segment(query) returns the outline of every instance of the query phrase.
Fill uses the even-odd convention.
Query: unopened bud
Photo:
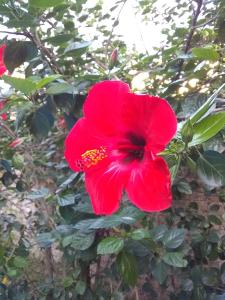
[[[118,50],[116,47],[112,52],[110,57],[109,68],[111,69],[115,66],[118,61]]]

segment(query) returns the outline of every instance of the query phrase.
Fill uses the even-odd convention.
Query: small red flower
[[[6,44],[3,44],[0,48],[0,76],[2,76],[7,70],[7,69],[4,63],[4,53],[6,46]]]
[[[17,146],[22,144],[23,143],[23,139],[21,138],[17,138],[11,142],[8,146],[11,148],[13,148],[17,147]]]
[[[5,103],[6,105],[7,100],[0,100],[0,112],[3,108],[4,110]],[[6,113],[2,113],[1,115],[0,113],[0,116],[3,121],[7,120],[8,117]]]
[[[60,116],[57,121],[57,125],[56,125],[58,129],[65,129],[66,128],[66,124],[65,120],[63,116]]]
[[[126,191],[131,202],[144,211],[160,211],[168,208],[172,204],[170,173],[167,165],[163,158],[156,156],[174,136],[177,128],[177,123],[175,114],[167,101],[158,97],[131,93],[128,85],[120,81],[104,81],[95,85],[90,91],[84,105],[84,117],[77,122],[68,135],[65,142],[65,157],[73,171],[84,171],[86,187],[91,199],[95,214],[111,214],[117,210],[124,190]]]

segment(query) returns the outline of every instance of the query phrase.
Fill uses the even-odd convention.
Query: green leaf
[[[37,81],[36,88],[39,89],[52,82],[61,77],[61,75],[57,74],[53,75],[51,75],[42,79],[38,82]]]
[[[52,233],[48,232],[44,233],[42,233],[37,236],[36,239],[37,242],[41,248],[47,248],[51,247],[51,245],[55,242],[55,238]]]
[[[40,112],[35,112],[33,115],[31,122],[30,131],[34,136],[38,138],[42,138],[47,136],[49,131],[50,131],[50,125],[48,120],[46,116]]]
[[[165,247],[172,249],[174,249],[178,247],[183,243],[185,236],[185,230],[183,229],[171,229],[167,231],[162,240],[163,243]]]
[[[66,49],[65,48],[64,54],[69,55],[80,55],[84,53],[91,44],[91,42],[89,41],[84,41],[82,42],[74,42],[70,44],[69,45]]]
[[[173,183],[175,179],[180,166],[181,160],[181,156],[179,156],[175,164],[176,165],[174,165],[169,169],[170,171],[172,181]]]
[[[215,231],[217,230],[211,229],[208,234],[207,241],[213,243],[217,244],[220,240],[220,238],[217,232]],[[218,225],[222,225],[222,224],[221,220],[219,224],[217,222],[213,222],[213,223]]]
[[[193,300],[205,300],[206,298],[206,294],[203,286],[196,286],[193,291],[192,298],[193,296]]]
[[[60,83],[52,83],[46,91],[47,94],[54,95],[64,93],[73,94],[75,92],[75,88],[71,85],[67,83],[63,82],[58,82]]]
[[[216,114],[208,116],[193,126],[193,137],[192,141],[187,145],[192,146],[193,146],[201,144],[206,141],[215,136],[225,125],[225,112],[221,112]]]
[[[196,172],[196,163],[192,158],[188,156],[186,159],[187,159],[187,165],[193,173]]]
[[[191,122],[190,119],[186,122],[185,122],[183,127],[182,128],[181,132],[182,140],[183,140],[185,144],[187,144],[192,141],[193,135],[193,127]]]
[[[153,228],[150,232],[150,233],[152,236],[154,241],[161,241],[163,238],[165,234],[168,230],[167,226],[165,225],[160,225],[158,226]]]
[[[29,0],[29,5],[33,7],[41,8],[46,9],[44,8],[54,7],[64,4],[65,4],[65,0]]]
[[[116,261],[118,269],[124,281],[129,285],[133,286],[136,284],[138,275],[137,272],[137,263],[134,256],[127,252],[122,251],[117,257],[117,261]]]
[[[28,117],[26,121],[30,128],[30,132],[38,138],[41,138],[47,136],[49,131],[53,127],[55,118],[52,112],[54,109],[50,101],[45,104],[41,106],[34,112]]]
[[[178,191],[181,193],[189,195],[192,194],[192,190],[191,187],[189,183],[185,181],[179,181],[176,185]]]
[[[27,79],[18,78],[4,75],[2,77],[5,82],[9,84],[14,88],[17,90],[18,90],[25,94],[30,94],[30,93],[35,91],[36,89],[36,83],[31,80]]]
[[[218,277],[219,277],[218,270],[215,268],[210,268],[209,270],[205,270],[203,274],[202,275],[202,281],[204,285],[208,286],[213,287],[218,285],[218,280],[219,282]]]
[[[74,36],[74,34],[66,34],[62,33],[64,34],[59,34],[55,36],[51,37],[49,37],[43,40],[43,42],[45,42],[49,43],[54,46],[57,46],[67,42],[73,38]]]
[[[127,206],[124,208],[118,213],[111,216],[83,220],[77,223],[74,227],[74,228],[79,229],[83,231],[87,231],[95,229],[106,228],[110,228],[121,225],[122,224],[129,224],[129,225],[134,223],[138,220],[142,218],[145,214],[138,209],[133,206]]]
[[[100,242],[97,247],[97,254],[105,255],[110,254],[114,254],[119,252],[123,249],[124,245],[124,241],[122,238],[116,237],[107,237]]]
[[[83,251],[89,248],[93,243],[95,239],[95,234],[93,233],[85,234],[78,231],[77,232],[71,235],[65,237],[62,242],[63,247],[67,247],[69,245],[74,249]]]
[[[138,228],[140,229],[137,229],[131,232],[129,235],[133,240],[139,240],[143,239],[151,237],[150,236],[150,235],[149,231],[146,230],[142,228]]]
[[[182,284],[182,290],[187,292],[191,292],[193,290],[194,286],[193,281],[190,279],[185,279]]]
[[[44,187],[41,188],[37,189],[39,190],[35,190],[27,195],[28,199],[33,200],[38,200],[46,198],[50,193],[49,189]]]
[[[66,195],[61,197],[57,196],[57,198],[59,206],[63,207],[66,206],[75,204],[75,195],[73,194],[68,194]]]
[[[152,274],[157,281],[161,284],[163,284],[165,281],[168,275],[168,267],[164,262],[160,261],[161,262],[156,263],[154,267],[153,267],[151,271],[152,273]]]
[[[212,225],[216,224],[217,225],[222,225],[222,223],[221,219],[217,216],[212,214],[213,215],[208,215],[208,220]]]
[[[215,100],[218,95],[225,86],[225,83],[221,85],[209,98],[190,118],[190,120],[192,124],[193,125],[201,119],[205,114],[209,112],[215,103]]]
[[[180,252],[168,252],[163,255],[162,260],[167,264],[171,266],[178,267],[186,267],[187,265],[187,260],[183,259],[184,254]]]
[[[11,74],[14,70],[14,69],[18,67],[26,61],[28,61],[34,58],[38,55],[38,50],[36,46],[31,42],[23,41],[14,41],[8,45],[7,46],[4,53],[4,63]]]
[[[79,280],[76,284],[76,285],[75,289],[78,295],[83,295],[85,293],[86,287],[86,283],[83,281]]]
[[[224,155],[212,150],[207,150],[209,151],[204,152],[204,154],[199,157],[197,161],[197,173],[199,177],[208,188],[210,190],[221,186],[225,184],[225,159]]]
[[[206,60],[217,61],[219,59],[219,55],[217,51],[211,48],[193,48],[192,51],[193,55],[197,58],[202,60]]]
[[[22,108],[18,108],[16,112],[16,116],[15,125],[14,124],[16,131],[18,131],[18,130],[22,125],[26,118],[27,114],[29,114],[30,111],[33,105],[29,102],[24,104],[23,104]]]
[[[13,261],[13,263],[16,268],[23,269],[27,267],[28,266],[28,262],[27,258],[22,257],[20,256],[16,256]]]
[[[64,288],[66,288],[70,287],[73,283],[74,281],[72,277],[68,276],[67,276],[63,278],[63,284]]]

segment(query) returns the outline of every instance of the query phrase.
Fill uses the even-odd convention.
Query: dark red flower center
[[[136,160],[139,161],[140,161],[143,159],[144,155],[146,142],[144,138],[141,136],[131,132],[129,132],[125,135],[126,139],[126,140],[120,143],[118,143],[118,151],[121,155],[122,153],[122,162],[127,163],[129,163]]]

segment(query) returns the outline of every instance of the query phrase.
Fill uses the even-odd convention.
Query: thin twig
[[[124,1],[119,11],[115,21],[114,20],[113,26],[108,39],[106,46],[106,56],[108,56],[108,50],[109,46],[114,30],[117,25],[114,24],[117,24],[120,17],[122,11],[125,5],[128,0],[124,0]]]
[[[48,63],[49,67],[56,73],[62,74],[62,72],[55,60],[53,53],[50,53],[50,52],[42,43],[36,31],[34,33],[30,33],[25,27],[23,30],[22,36],[23,35],[30,39],[36,46],[40,51],[44,60]],[[14,4],[13,0],[10,0],[11,10],[12,15],[19,20],[23,19],[22,18],[22,16],[18,13],[17,9]]]
[[[16,138],[17,137],[14,133],[5,123],[0,120],[0,127],[2,127],[11,137]]]
[[[201,11],[201,8],[203,4],[203,0],[199,0],[197,1],[197,5],[196,12],[194,9],[192,22],[191,27],[191,29],[187,37],[186,42],[184,48],[184,54],[187,54],[190,49],[191,45],[191,43],[194,33],[196,29],[196,27],[197,21]],[[179,79],[182,69],[184,63],[184,59],[181,59],[178,65],[178,71],[177,73],[172,80],[173,81],[175,81]]]
[[[0,33],[10,34],[14,35],[18,35],[27,36],[26,33],[22,32],[24,33],[20,32],[16,32],[4,31],[0,31]]]
[[[209,24],[213,21],[217,19],[218,15],[218,14],[212,18],[204,23],[202,24],[201,24],[194,26],[194,29],[202,27],[204,27]]]

